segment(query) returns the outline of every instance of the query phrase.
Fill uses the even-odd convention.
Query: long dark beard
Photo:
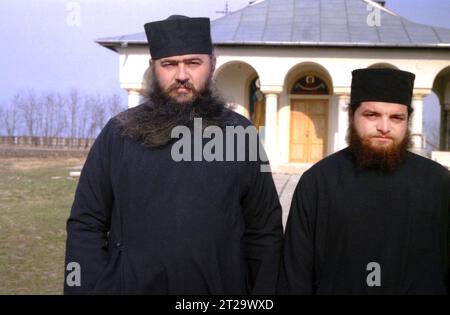
[[[219,93],[212,80],[208,80],[207,84],[201,91],[197,91],[192,85],[186,85],[193,93],[191,100],[183,102],[179,102],[170,96],[170,90],[178,87],[173,85],[167,91],[163,91],[157,80],[152,80],[150,89],[147,95],[145,103],[130,109],[118,115],[116,119],[122,135],[127,136],[148,147],[157,147],[167,144],[171,139],[171,133],[173,128],[177,126],[186,126],[192,129],[195,118],[202,118],[202,124],[203,128],[210,126],[217,126],[221,128],[227,125],[232,125],[236,122],[231,111],[225,104],[225,102]]]
[[[393,172],[404,162],[407,156],[408,149],[411,145],[411,137],[409,128],[404,138],[401,142],[395,142],[386,148],[375,148],[371,145],[370,140],[361,137],[356,130],[353,123],[350,123],[347,138],[351,152],[352,152],[359,169],[373,169],[388,172]]]

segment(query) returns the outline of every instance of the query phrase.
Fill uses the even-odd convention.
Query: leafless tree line
[[[106,123],[107,120],[126,108],[119,95],[115,94],[110,96],[90,95],[81,94],[78,90],[72,90],[66,95],[59,93],[51,92],[39,94],[32,90],[16,93],[9,104],[0,104],[0,135],[13,137],[14,136],[42,137],[46,138],[65,137],[82,139],[95,138]]]

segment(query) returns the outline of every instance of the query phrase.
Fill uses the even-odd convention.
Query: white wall
[[[415,93],[426,95],[430,93],[435,79],[439,72],[450,65],[450,54],[448,50],[429,49],[347,48],[283,47],[263,47],[249,46],[245,47],[227,46],[218,46],[216,50],[217,57],[216,74],[216,80],[224,95],[228,100],[236,104],[236,111],[248,117],[248,111],[245,107],[249,82],[254,76],[259,75],[261,85],[267,90],[281,91],[278,98],[278,139],[279,160],[274,163],[287,163],[289,158],[289,145],[290,119],[289,96],[285,86],[288,82],[287,78],[296,73],[300,73],[302,69],[313,69],[323,73],[327,78],[334,94],[349,94],[351,81],[351,71],[358,68],[365,68],[378,63],[384,63],[391,64],[400,69],[416,73]],[[142,79],[147,68],[149,56],[146,46],[140,47],[128,47],[119,49],[120,57],[120,76],[122,88],[130,90],[142,88]],[[330,98],[328,136],[328,154],[336,151],[342,144],[342,140],[345,136],[345,132],[338,127],[338,97],[335,95]],[[449,98],[450,92],[444,97]]]

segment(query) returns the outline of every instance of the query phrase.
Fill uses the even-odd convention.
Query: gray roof
[[[258,45],[321,46],[379,47],[441,47],[450,48],[450,29],[436,27],[414,23],[407,20],[384,8],[380,7],[380,26],[374,27],[368,25],[367,18],[370,13],[366,7],[371,0],[266,0],[257,2],[216,20],[212,21],[212,38],[215,45]],[[130,44],[147,45],[147,40],[144,32],[122,36],[98,39],[97,43],[112,49],[117,46],[125,46]]]

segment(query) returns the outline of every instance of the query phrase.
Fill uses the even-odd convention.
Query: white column
[[[278,97],[278,93],[265,93],[266,101],[265,126],[264,131],[265,138],[264,147],[266,151],[270,163],[274,165],[278,163],[277,148],[277,119]]]
[[[414,110],[411,119],[411,126],[412,146],[412,150],[419,153],[424,149],[423,128],[423,95],[414,95],[413,97],[412,106]]]
[[[338,94],[338,118],[337,133],[336,142],[334,146],[335,151],[339,151],[347,146],[346,137],[349,124],[348,119],[348,106],[350,98],[349,94]]]
[[[449,138],[450,132],[450,103],[448,104],[444,104],[442,105],[441,116],[440,145],[438,150],[448,151],[450,148],[450,136]]]
[[[141,102],[141,94],[136,90],[127,90],[128,92],[128,108],[134,107],[140,104]]]

